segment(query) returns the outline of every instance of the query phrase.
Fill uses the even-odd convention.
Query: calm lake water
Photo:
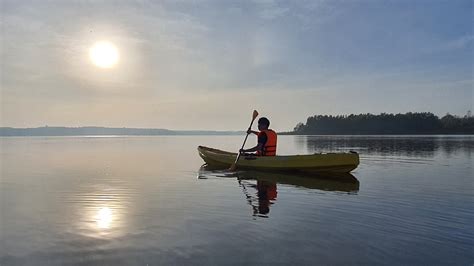
[[[400,136],[280,136],[278,154],[305,154],[318,152],[355,150],[360,153],[361,164],[351,175],[334,179],[258,172],[244,172],[232,173],[199,169],[203,163],[196,150],[198,144],[233,151],[241,146],[242,136],[151,136],[147,137],[35,137],[1,138],[0,217],[0,265],[53,265],[76,264],[99,265],[155,265],[160,264],[195,265],[256,264],[355,265],[379,264],[400,265],[472,265],[474,261],[474,136],[436,136],[422,137]]]

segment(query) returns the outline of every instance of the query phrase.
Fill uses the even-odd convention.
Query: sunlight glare
[[[99,228],[103,228],[104,229],[109,228],[112,221],[112,211],[111,209],[107,207],[104,207],[99,210],[97,215],[96,218],[97,224]]]
[[[94,44],[90,49],[89,54],[90,58],[95,65],[102,68],[110,68],[117,64],[119,57],[118,50],[115,45],[109,42],[105,41],[101,41]]]

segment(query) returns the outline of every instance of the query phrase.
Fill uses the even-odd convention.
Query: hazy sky
[[[474,58],[473,1],[450,0],[344,1],[270,1],[36,1],[0,0],[0,18],[1,126],[32,127],[47,125],[82,126],[152,127],[178,129],[241,130],[247,128],[253,108],[271,119],[274,130],[289,130],[313,114],[334,114],[427,111],[443,116],[446,112],[462,115],[473,107],[473,64]],[[113,43],[119,51],[119,63],[114,67],[105,69],[95,66],[89,57],[89,49],[97,42],[103,40]]]

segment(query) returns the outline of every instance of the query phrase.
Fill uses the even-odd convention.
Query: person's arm
[[[257,135],[260,133],[256,131],[254,131],[249,128],[247,131],[247,134],[253,134]]]
[[[263,151],[263,148],[267,140],[267,136],[264,133],[259,135],[258,132],[256,132],[258,136],[258,143],[255,147],[248,149],[241,149],[240,151],[241,153],[250,152]]]
[[[241,149],[240,152],[243,153],[248,152],[252,152],[261,151],[263,149],[263,145],[262,143],[258,143],[255,147],[248,149]]]

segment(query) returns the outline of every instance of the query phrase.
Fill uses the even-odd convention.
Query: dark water
[[[279,140],[279,154],[288,154],[356,150],[361,154],[361,164],[352,174],[329,178],[255,172],[231,173],[201,169],[202,160],[197,156],[196,146],[203,145],[230,150],[237,150],[242,140],[239,136],[178,136],[174,137],[57,137],[1,138],[0,219],[0,265],[53,265],[76,264],[99,265],[127,265],[188,264],[199,265],[250,264],[365,265],[369,264],[410,265],[472,265],[474,261],[474,178],[473,170],[474,136],[392,137],[281,136]]]

